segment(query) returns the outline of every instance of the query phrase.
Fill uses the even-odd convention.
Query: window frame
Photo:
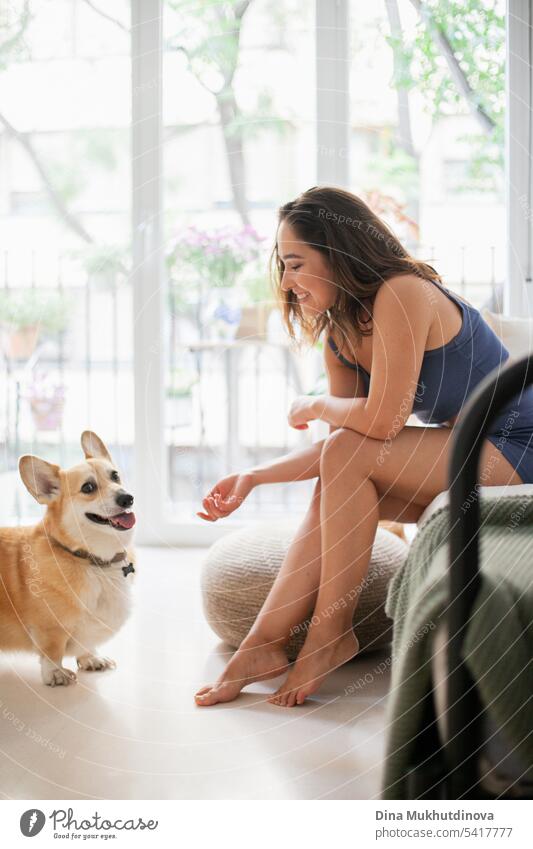
[[[533,297],[532,238],[532,179],[531,156],[533,136],[532,127],[532,63],[533,59],[532,10],[529,0],[508,0],[506,8],[506,84],[505,107],[506,113],[505,136],[505,168],[507,271],[503,295],[504,314],[527,318],[532,315]]]
[[[138,543],[159,545],[207,546],[230,531],[245,525],[245,521],[225,525],[221,523],[172,522],[165,517],[167,482],[164,437],[164,375],[163,371],[164,305],[162,146],[162,30],[163,0],[132,0],[132,223],[135,420],[134,479],[139,522]],[[529,160],[532,139],[531,108],[524,109],[524,104],[531,104],[532,16],[529,0],[508,0],[506,12],[507,30],[506,121],[506,213],[508,238],[507,273],[504,290],[504,312],[520,316],[528,316],[533,295],[531,242],[532,169]],[[316,30],[316,169],[318,182],[349,187],[349,0],[315,0]],[[524,184],[527,196],[526,215],[523,206]]]
[[[227,525],[223,523],[172,522],[164,516],[168,477],[164,440],[164,348],[160,341],[164,338],[164,277],[162,157],[162,94],[163,0],[131,0],[132,21],[132,224],[135,417],[134,476],[136,504],[139,518],[137,540],[142,545],[207,546],[230,531],[246,525],[245,520]],[[318,181],[348,185],[348,0],[315,0],[316,27],[317,147],[316,164]]]

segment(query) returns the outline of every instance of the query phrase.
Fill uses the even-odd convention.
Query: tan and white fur
[[[85,431],[80,439],[86,460],[67,470],[32,455],[20,457],[19,470],[25,486],[39,503],[47,505],[43,520],[33,527],[0,528],[0,651],[36,651],[40,656],[43,683],[53,686],[75,683],[77,674],[62,665],[66,654],[77,658],[78,669],[90,671],[114,668],[114,662],[97,654],[97,647],[115,634],[128,617],[133,573],[124,574],[123,567],[134,561],[131,546],[135,517],[130,508],[134,497],[124,490],[115,464],[102,440],[91,431]],[[126,559],[109,562],[120,555]]]

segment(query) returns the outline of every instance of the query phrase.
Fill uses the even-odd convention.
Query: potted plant
[[[245,293],[245,302],[242,308],[241,320],[235,338],[253,340],[265,340],[268,336],[268,320],[273,308],[272,293],[269,283],[268,276],[264,271],[265,263],[257,264],[249,270],[244,279]]]
[[[251,226],[237,230],[227,227],[208,231],[190,227],[182,233],[167,255],[167,263],[174,309],[182,310],[185,302],[196,304],[196,317],[199,335],[226,339],[234,337],[241,318],[245,276],[262,255],[262,239]]]
[[[34,424],[37,430],[44,431],[57,431],[61,426],[65,400],[65,387],[55,381],[47,374],[43,372],[35,372],[24,394],[29,402]]]
[[[19,288],[0,290],[0,325],[2,329],[2,346],[5,354],[9,359],[18,360],[28,359],[32,354],[40,336],[48,334],[54,336],[63,331],[66,327],[68,312],[68,301],[62,293],[33,288]]]
[[[101,289],[112,289],[117,281],[128,274],[127,250],[120,245],[110,244],[97,244],[86,247],[81,251],[76,251],[73,255],[79,258],[92,283]]]

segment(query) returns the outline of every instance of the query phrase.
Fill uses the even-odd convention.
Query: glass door
[[[0,73],[0,389],[0,524],[35,521],[43,512],[21,483],[16,462],[22,453],[32,453],[66,466],[81,460],[80,435],[85,428],[95,429],[109,446],[127,478],[132,470],[133,424],[132,292],[130,284],[130,99],[131,83],[129,2],[121,0],[108,4],[108,15],[79,0],[36,0],[4,4],[0,23],[3,51]]]
[[[248,521],[278,517],[306,508],[313,482],[257,488],[240,512],[223,523],[209,525],[195,516],[208,489],[223,476],[282,455],[311,439],[288,427],[287,414],[292,396],[312,390],[321,369],[319,351],[300,353],[290,346],[272,295],[269,277],[269,259],[275,235],[277,207],[316,182],[315,59],[314,4],[257,0],[250,3],[167,2],[162,7],[161,147],[162,151],[161,292],[161,418],[162,472],[157,486],[162,508],[158,521],[164,539],[201,540]]]

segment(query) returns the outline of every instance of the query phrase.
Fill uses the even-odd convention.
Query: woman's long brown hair
[[[300,325],[304,341],[314,346],[325,328],[330,333],[338,329],[342,344],[346,341],[350,349],[354,336],[357,344],[363,336],[373,333],[368,326],[375,296],[382,283],[394,276],[414,274],[423,279],[440,281],[440,277],[430,265],[411,256],[388,227],[363,200],[347,191],[332,187],[313,187],[279,209],[279,223],[286,222],[303,242],[324,254],[331,270],[331,279],[337,287],[337,297],[334,305],[324,313],[308,318],[304,314],[293,292],[282,292],[281,283],[284,265],[274,246],[271,266],[274,290],[286,329],[292,339],[296,339],[295,326]]]

